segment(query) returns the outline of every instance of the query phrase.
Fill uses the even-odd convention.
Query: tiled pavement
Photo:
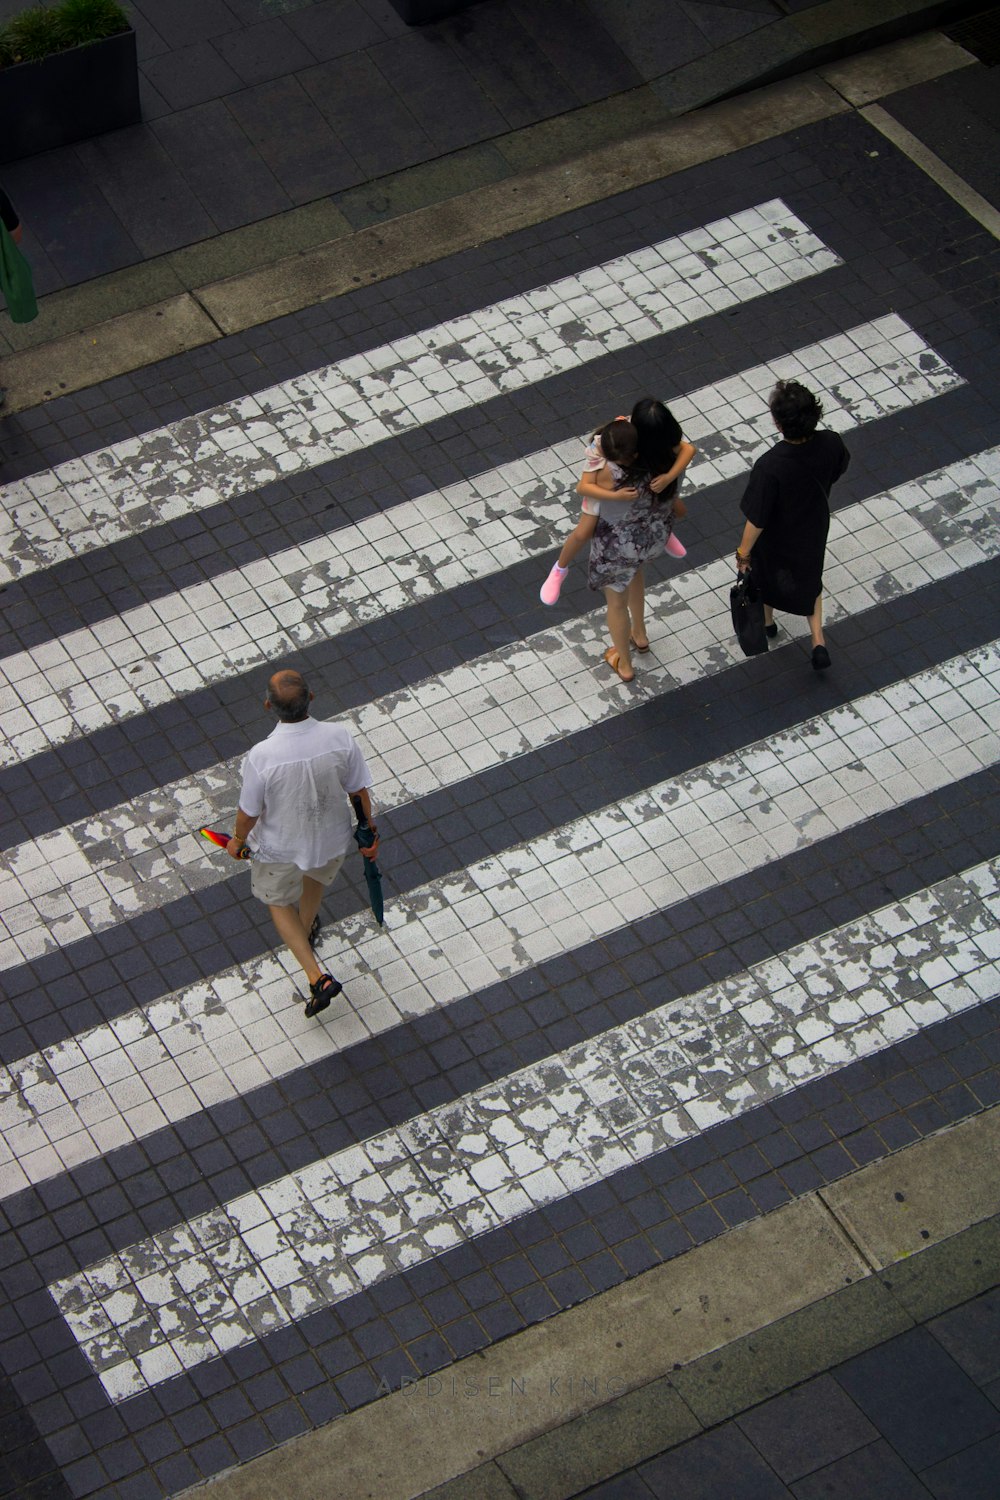
[[[912,1034],[921,1026],[975,1006],[993,986],[982,960],[994,950],[997,872],[986,865],[748,970],[745,975],[658,1007],[461,1097],[295,1172],[134,1246],[52,1286],[53,1297],[113,1400],[124,1398],[376,1284],[398,1268],[426,1264],[438,1253],[614,1172],[658,1156],[673,1144]],[[192,1049],[172,1046],[143,1060],[151,1088],[213,1076],[218,1061],[187,1071]],[[530,911],[556,928],[535,950],[544,959],[572,941],[543,897]],[[464,931],[458,944],[441,943],[444,973],[465,982],[477,972],[458,949],[469,947]],[[114,1052],[83,1037],[77,1070],[100,1072]],[[250,1037],[227,1067],[236,1085],[257,1038]],[[468,915],[445,887],[440,912],[463,923]],[[185,1108],[160,1092],[163,1115],[177,1120]],[[23,1164],[37,1183],[46,1171],[35,1151]],[[20,1086],[28,1094],[45,1078],[29,1066]],[[735,1223],[747,1212],[737,1194],[727,1205]],[[147,1039],[137,1025],[128,1040],[138,1050]],[[657,895],[648,872],[640,893]],[[189,1091],[188,1111],[202,1103]]]
[[[1000,1470],[1000,1291],[973,1299],[879,1345],[697,1437],[580,1494],[578,1500],[772,1500],[995,1500]]]
[[[914,132],[993,205],[1000,200],[1000,105],[995,87],[996,76],[995,67],[973,67],[962,79],[938,80],[937,86],[921,85],[897,92],[892,98],[892,114],[902,124]],[[986,22],[992,33],[994,50],[1000,20],[995,9]]]
[[[603,620],[597,610],[572,627],[548,630],[373,702],[343,716],[369,744],[382,807],[399,807],[563,737],[607,721],[620,711],[621,698],[591,673]],[[10,938],[0,953],[0,968],[10,968],[116,924],[123,912],[151,911],[183,890],[199,890],[235,875],[235,868],[222,862],[206,865],[198,839],[190,832],[190,808],[208,803],[224,817],[239,792],[239,757],[9,849],[0,862]],[[835,622],[907,589],[916,589],[993,555],[998,544],[993,487],[1000,455],[992,452],[929,476],[925,485],[907,485],[842,512],[828,551],[828,619]],[[670,619],[650,626],[658,654],[630,695],[637,704],[730,667],[738,660],[723,599],[729,567],[718,561],[690,571],[683,581],[650,590],[650,609]],[[525,644],[538,656],[530,695],[522,683]],[[56,888],[63,886],[72,909],[59,913],[52,904]],[[934,491],[961,497],[945,508]],[[40,878],[40,866],[57,868],[59,877]],[[771,649],[779,650],[795,637],[788,636]]]
[[[374,1399],[381,1389],[453,1361],[998,1100],[996,590],[997,308],[983,297],[997,249],[907,163],[852,117],[779,140],[15,419],[3,431],[21,480],[126,442],[206,465],[207,499],[169,513],[170,482],[144,498],[140,524],[115,537],[81,466],[35,488],[85,509],[67,530],[74,554],[41,555],[6,587],[7,658],[29,650],[40,678],[19,708],[38,725],[0,774],[8,865],[0,1042],[5,1065],[0,1399],[15,1437],[6,1493],[163,1496]],[[113,669],[125,609],[199,621],[197,592],[265,554],[282,562],[253,585],[298,646],[325,712],[351,714],[383,772],[387,933],[375,936],[352,878],[332,893],[323,952],[341,966],[351,1011],[308,1025],[244,879],[192,881],[184,827],[229,811],[224,763],[259,736],[264,661],[236,653],[152,705],[108,691],[85,703],[60,642],[102,632]],[[574,331],[579,356],[385,436],[221,492],[197,414],[285,385],[290,408],[359,356],[612,261],[775,200],[826,249],[810,278],[613,346]],[[545,551],[571,516],[542,484],[595,422],[647,388],[704,407],[709,386],[719,401],[697,433],[705,468],[692,476],[687,563],[655,565],[654,659],[634,696],[601,673],[593,604],[577,571],[556,614],[536,602]],[[835,498],[833,673],[819,680],[794,640],[762,661],[734,662],[723,628],[725,567],[761,393],[725,379],[807,350],[855,459]],[[315,558],[358,540],[386,572],[361,587],[368,607],[319,627],[293,610]],[[173,637],[147,641],[136,678],[169,681]],[[755,1435],[724,1434],[719,1453],[753,1440],[767,1459],[763,1417]],[[845,1393],[873,1424],[862,1369]],[[189,639],[218,654],[215,616]],[[677,304],[706,266],[679,266]],[[844,363],[876,348],[878,371]],[[336,602],[336,572],[317,581]]]
[[[45,293],[143,262],[308,204],[338,205],[352,222],[377,210],[378,195],[364,194],[369,182],[463,151],[458,173],[468,183],[507,174],[512,165],[492,143],[495,139],[642,85],[820,0],[724,0],[723,4],[691,0],[545,0],[481,0],[475,11],[417,29],[407,27],[387,0],[131,0],[140,61],[141,124],[2,167],[1,176],[25,220],[37,288]],[[0,20],[24,7],[20,0],[0,0]]]
[[[411,607],[434,594],[493,574],[524,557],[548,549],[544,521],[554,522],[574,478],[568,445],[536,453],[398,509],[398,523],[390,526],[382,516],[342,530],[337,538],[278,552],[142,606],[121,612],[112,622],[46,639],[40,648],[11,654],[1,679],[11,709],[0,717],[6,744],[0,764],[9,764],[235,675],[265,656],[308,647],[340,633]],[[842,430],[910,408],[962,382],[901,319],[890,317],[847,330],[836,339],[795,351],[786,359],[755,367],[676,401],[677,417],[706,448],[697,487],[748,471],[755,450],[767,439],[770,417],[761,395],[792,363],[809,378],[826,409],[830,426]],[[17,570],[24,541],[20,522],[28,511],[26,530],[63,533],[39,547],[23,572],[50,553],[80,555],[133,525],[125,507],[137,490],[146,530],[159,504],[148,503],[128,470],[108,495],[86,479],[78,526],[75,500],[53,521],[47,495],[18,504],[17,486],[10,491],[12,571]],[[36,692],[47,680],[58,686],[59,709],[45,722],[30,707]],[[169,469],[158,484],[178,486],[163,508],[176,513],[189,501]],[[209,469],[215,455],[210,440],[192,445]],[[251,483],[256,461],[246,458],[236,485]],[[198,478],[197,460],[183,463],[193,488]],[[191,499],[204,500],[212,485],[206,481]],[[59,499],[73,485],[57,475]],[[113,518],[105,529],[98,518],[105,505]],[[967,478],[976,486],[977,463],[972,459]],[[915,560],[897,551],[891,566]],[[989,483],[989,457],[977,480]],[[931,478],[924,502],[932,499],[936,480]]]

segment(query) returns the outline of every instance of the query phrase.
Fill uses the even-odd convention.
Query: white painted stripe
[[[451,413],[536,383],[617,350],[808,278],[842,263],[778,198],[394,342],[116,444],[4,487],[0,494],[0,581],[16,578],[365,447]]]
[[[507,978],[722,882],[726,882],[1000,760],[1000,642],[996,642],[683,774],[392,901],[382,932],[362,913],[340,924],[324,937],[323,961],[346,981],[348,997],[316,1023],[288,1001],[293,961],[283,953],[241,965],[0,1071],[0,1196],[5,1196],[290,1072],[308,1062]]]
[[[604,628],[602,610],[533,636],[364,707],[344,718],[363,743],[382,807],[391,808],[588,727],[641,702],[742,661],[734,645],[727,600],[732,567],[721,559],[651,590],[648,595],[651,656],[643,659],[635,688],[622,689],[599,664]],[[207,851],[191,830],[201,823],[231,820],[238,798],[239,757],[0,854],[0,971],[232,876],[239,867]],[[1000,477],[1000,447],[933,472],[834,514],[827,557],[827,620],[832,623],[1000,554],[1000,516],[995,499]],[[796,632],[803,622],[785,619]]]
[[[755,966],[740,976],[653,1011],[255,1190],[54,1283],[48,1288],[108,1396],[117,1403],[539,1207],[544,1206],[712,1126],[874,1053],[999,993],[1000,860],[975,868]]]
[[[967,213],[976,220],[995,238],[1000,239],[1000,211],[957,173],[916,135],[909,130],[880,104],[873,102],[859,106],[858,113],[885,136],[890,142],[907,156],[940,187]]]
[[[0,765],[11,764],[244,671],[508,566],[552,547],[554,532],[567,524],[566,499],[580,465],[581,445],[573,439],[441,492],[431,494],[277,555],[13,655],[0,665]],[[793,373],[805,377],[825,402],[828,424],[838,432],[898,412],[963,383],[902,319],[889,315],[692,393],[673,405],[687,433],[704,450],[691,475],[696,487],[744,473],[774,433],[765,397],[776,379]]]

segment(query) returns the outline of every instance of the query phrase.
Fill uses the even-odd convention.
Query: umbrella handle
[[[360,850],[370,849],[377,841],[377,835],[372,826],[368,821],[363,810],[360,797],[350,796],[350,800],[357,816],[358,823],[353,835]]]

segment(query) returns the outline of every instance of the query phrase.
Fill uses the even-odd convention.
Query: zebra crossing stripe
[[[581,444],[574,440],[540,452],[314,540],[307,552],[296,547],[7,657],[0,666],[0,765],[9,765],[255,667],[416,603],[550,549],[553,530],[567,523],[566,498],[580,462]],[[702,452],[690,475],[696,488],[745,472],[773,432],[766,394],[777,378],[797,373],[808,381],[825,402],[828,426],[840,431],[896,413],[962,384],[960,377],[900,318],[891,314],[696,391],[674,403],[674,411]]]
[[[648,591],[651,655],[627,693],[595,669],[604,622],[601,611],[503,648],[344,716],[365,747],[381,806],[392,808],[611,717],[625,708],[731,666],[737,659],[726,600],[731,565],[718,560]],[[209,859],[191,829],[200,822],[231,817],[239,795],[239,757],[9,850],[0,859],[0,972],[233,875],[237,867],[221,859]],[[832,623],[1000,554],[1000,516],[994,500],[1000,477],[1000,449],[995,447],[834,513],[827,558],[827,619]]]
[[[386,911],[386,930],[374,929],[367,913],[339,923],[323,944],[323,963],[345,980],[350,1002],[326,1012],[319,1026],[289,1001],[291,959],[284,953],[239,966],[0,1071],[0,1197],[13,1193],[295,1070],[308,1062],[568,952],[701,891],[735,878],[1000,761],[1000,642],[994,642],[673,778],[407,894]]]
[[[880,1050],[1000,992],[995,923],[1000,913],[999,860],[971,869],[751,968],[743,974],[637,1018],[210,1210],[49,1285],[50,1293],[111,1401],[119,1402],[333,1304],[497,1226],[609,1176],[703,1130]]]
[[[19,577],[244,493],[549,377],[820,273],[842,263],[778,198],[720,220],[301,376],[7,485],[0,492],[0,583]]]

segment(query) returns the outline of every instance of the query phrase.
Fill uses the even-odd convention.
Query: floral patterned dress
[[[631,503],[609,499],[601,502],[601,513],[591,542],[588,584],[594,592],[609,588],[618,593],[625,592],[637,572],[648,559],[662,551],[672,529],[673,502],[678,488],[675,480],[662,495],[655,495],[649,488],[648,476],[639,479],[625,475],[620,484],[639,489],[639,495]]]

